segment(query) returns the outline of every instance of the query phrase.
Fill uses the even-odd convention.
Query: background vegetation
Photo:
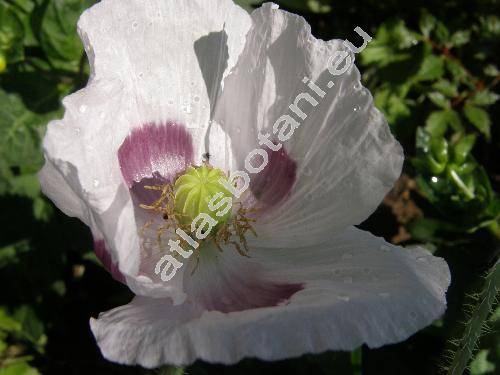
[[[404,342],[374,350],[362,348],[352,353],[328,353],[273,363],[245,360],[236,366],[228,367],[198,363],[184,370],[190,374],[360,374],[433,374],[443,372],[459,374],[467,364],[472,375],[492,374],[500,370],[499,309],[495,303],[500,282],[497,260],[500,235],[499,165],[500,132],[495,123],[498,114],[500,10],[495,0],[429,0],[423,1],[371,0],[351,1],[329,0],[284,0],[277,2],[284,8],[303,15],[310,23],[317,38],[359,40],[353,29],[358,25],[375,37],[357,61],[378,108],[385,113],[393,132],[403,145],[407,156],[403,175],[377,212],[361,226],[395,243],[406,245],[422,243],[448,261],[452,272],[452,284],[448,294],[449,306],[444,318]],[[126,288],[112,280],[93,255],[89,233],[83,224],[62,214],[41,194],[36,175],[43,162],[40,145],[47,121],[61,116],[61,98],[85,85],[89,68],[74,27],[80,14],[93,0],[0,0],[0,374],[145,374],[145,369],[120,366],[107,362],[101,357],[88,326],[89,317],[128,301],[132,296]],[[250,0],[239,0],[249,10],[260,2]],[[182,369],[165,369],[167,373],[182,373]]]

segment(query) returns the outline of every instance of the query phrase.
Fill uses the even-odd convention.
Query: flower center
[[[158,185],[144,186],[144,189],[158,192],[160,198],[149,204],[139,203],[140,208],[155,212],[161,216],[163,221],[157,228],[151,228],[154,220],[147,221],[142,227],[140,232],[145,242],[149,242],[145,231],[152,229],[156,240],[152,245],[164,250],[163,235],[168,233],[174,236],[175,241],[180,240],[198,250],[195,270],[199,261],[199,251],[203,251],[203,243],[209,242],[222,252],[224,244],[232,247],[242,256],[248,257],[248,249],[246,237],[248,231],[255,236],[257,235],[252,226],[255,221],[253,217],[257,210],[253,208],[245,208],[241,202],[233,201],[233,196],[224,185],[230,186],[226,175],[223,171],[208,164],[204,164],[200,166],[190,166],[172,183]]]
[[[198,167],[189,167],[184,174],[177,178],[174,185],[174,213],[180,225],[183,226],[191,225],[194,220],[202,214],[207,214],[215,223],[214,231],[220,228],[227,222],[231,215],[232,195],[219,181],[223,180],[227,182],[227,178],[223,171],[205,164]]]

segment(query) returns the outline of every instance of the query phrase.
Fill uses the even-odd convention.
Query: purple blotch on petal
[[[136,183],[140,182],[144,178],[162,177],[165,181],[171,182],[174,177],[192,163],[193,159],[193,148],[192,137],[183,125],[169,121],[159,125],[150,123],[134,129],[121,145],[118,151],[118,157],[123,177],[130,189]]]
[[[266,150],[268,154],[268,164],[261,172],[253,176],[250,185],[250,189],[259,206],[266,210],[273,207],[284,201],[288,196],[296,180],[297,172],[297,164],[289,155],[283,146],[279,151],[273,151],[268,148]]]
[[[215,296],[211,299],[205,300],[204,307],[208,310],[214,310],[226,313],[266,307],[271,307],[286,303],[293,295],[304,288],[303,284],[289,283],[281,283],[261,281],[257,283],[244,283],[234,287],[233,293],[226,294],[223,300]]]
[[[117,264],[113,262],[111,256],[106,248],[104,239],[94,239],[94,251],[98,259],[102,262],[104,266],[110,273],[114,279],[124,284],[126,284],[125,278],[118,268]]]

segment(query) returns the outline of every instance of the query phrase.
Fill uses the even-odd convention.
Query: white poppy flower
[[[91,64],[91,77],[86,87],[64,99],[65,118],[49,123],[44,145],[46,163],[39,175],[44,193],[67,215],[80,218],[93,232],[96,253],[113,276],[137,294],[130,303],[101,314],[89,323],[105,358],[121,363],[155,367],[166,363],[186,366],[196,360],[232,364],[246,357],[274,360],[329,350],[351,350],[364,343],[371,347],[402,341],[440,316],[446,308],[445,293],[451,279],[445,262],[422,249],[401,249],[354,227],[369,217],[401,173],[403,153],[367,90],[360,85],[360,75],[353,63],[343,75],[331,75],[331,57],[337,51],[349,51],[339,39],[325,42],[314,38],[305,20],[267,3],[250,15],[229,0],[129,0],[104,0],[83,13],[77,26]],[[214,230],[226,230],[238,207],[244,208],[243,219],[256,220],[243,237],[228,229],[230,240],[217,243],[209,236],[183,263],[171,280],[163,281],[155,268],[169,249],[161,244],[175,237],[174,228],[165,228],[172,216],[147,207],[158,201],[160,192],[147,186],[170,186],[188,171],[200,171],[205,154],[210,167],[225,174],[244,169],[246,155],[256,147],[265,147],[269,162],[260,173],[251,174],[250,188],[238,199],[234,198],[232,214]],[[301,123],[279,151],[270,151],[279,136],[273,126],[285,114]],[[307,116],[288,108],[301,93],[309,93],[318,103],[302,100],[299,104]],[[258,146],[265,134],[270,134],[268,146]],[[313,81],[321,91],[311,89]],[[180,243],[187,252],[187,242]]]

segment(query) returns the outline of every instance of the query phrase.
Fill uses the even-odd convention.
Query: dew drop
[[[350,300],[350,297],[346,295],[342,294],[337,296],[338,299],[346,302]]]
[[[87,106],[85,105],[81,105],[79,108],[79,112],[81,113],[85,113],[87,109]]]
[[[190,103],[186,102],[183,107],[183,111],[187,114],[191,114],[192,112],[192,107]]]
[[[78,136],[80,133],[80,128],[76,127],[78,128],[75,128],[75,131]]]
[[[389,252],[391,250],[390,247],[384,244],[380,246],[380,250],[385,252]]]
[[[133,22],[132,26],[134,29],[137,28],[138,24],[138,22]]]
[[[199,102],[200,101],[200,97],[198,96],[194,96],[193,100],[195,101],[193,102]]]
[[[356,112],[361,109],[361,107],[357,105],[353,107],[353,111]]]
[[[93,185],[94,187],[98,187],[100,183],[101,182],[97,179],[94,179],[93,181]]]
[[[361,87],[361,83],[358,82],[354,84],[353,87],[355,90],[360,90],[362,86]]]

